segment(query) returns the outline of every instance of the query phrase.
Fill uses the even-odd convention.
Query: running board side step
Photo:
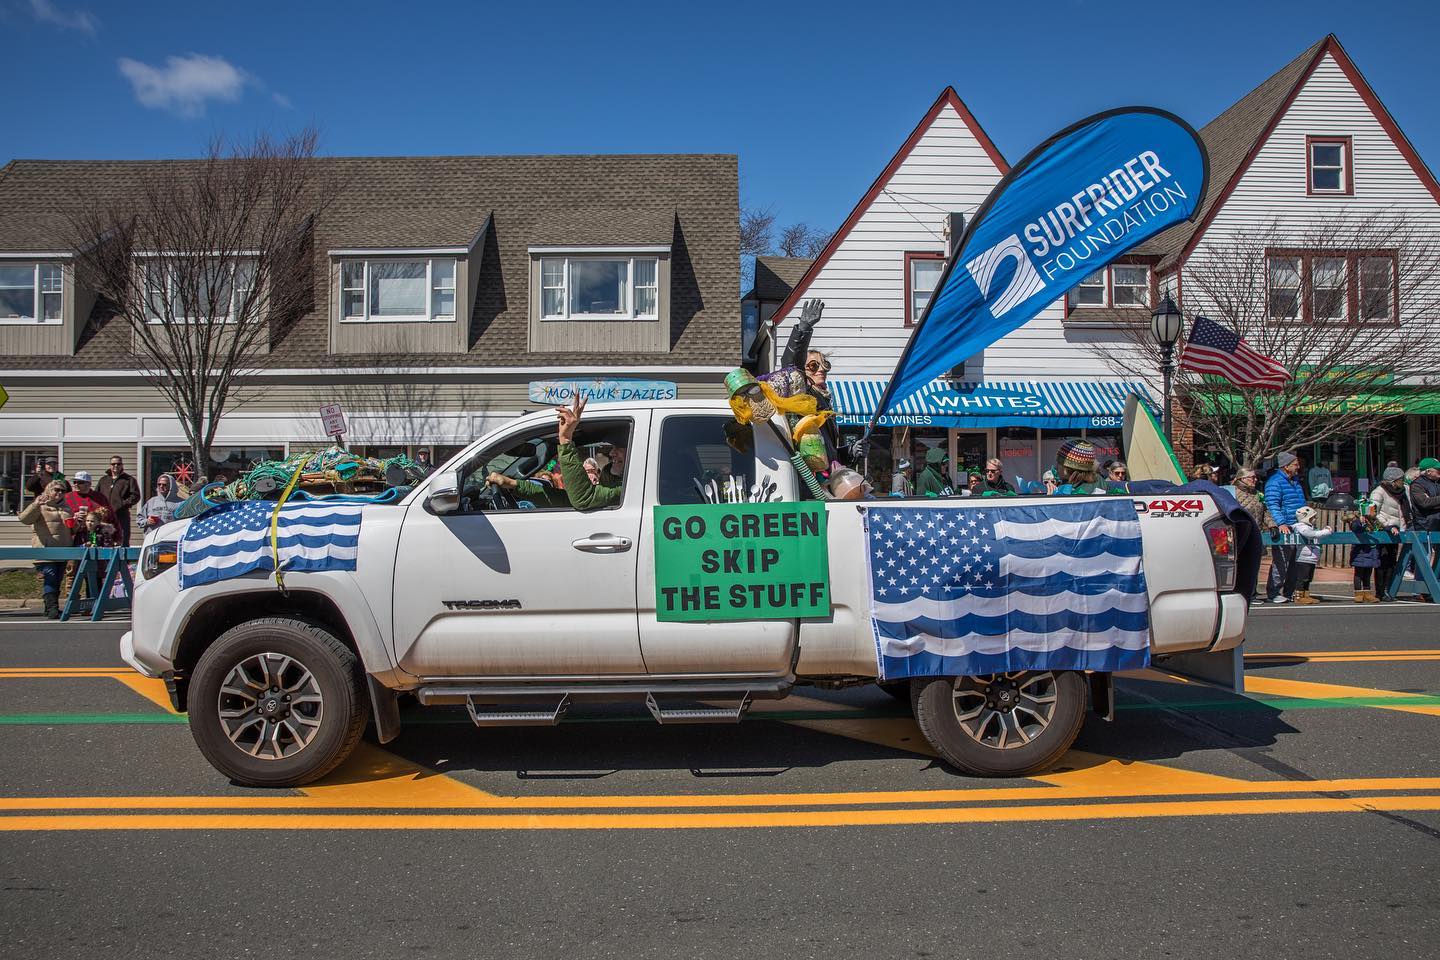
[[[493,727],[558,725],[568,710],[570,701],[568,695],[562,695],[553,710],[478,710],[473,697],[468,696],[464,699],[467,711],[473,723],[478,727]]]
[[[658,703],[653,693],[646,693],[646,706],[657,723],[664,724],[687,723],[739,723],[747,712],[752,701],[748,691],[741,700],[733,706],[715,707],[689,707],[667,708]]]

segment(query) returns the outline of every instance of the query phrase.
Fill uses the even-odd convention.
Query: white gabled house
[[[867,420],[943,269],[951,213],[971,217],[1010,166],[954,90],[945,89],[772,316],[774,361],[778,361],[803,301],[818,297],[827,305],[811,345],[830,354],[837,406],[844,424],[857,426]],[[930,446],[945,446],[955,472],[981,466],[987,457],[1001,456],[1008,474],[1036,480],[1066,437],[1090,434],[1107,453],[1118,456],[1118,433],[1125,395],[1134,385],[1122,382],[1087,345],[1097,337],[1115,337],[1115,323],[1148,323],[1153,287],[1150,266],[1158,258],[1139,252],[1132,258],[1142,286],[1129,305],[1066,317],[1063,301],[1053,304],[1022,328],[1013,332],[903,406],[903,415],[882,420],[893,431],[896,454],[920,459]],[[872,456],[872,469],[888,477],[889,465]]]
[[[1173,291],[1187,310],[1203,308],[1185,280],[1208,248],[1232,234],[1279,220],[1291,222],[1302,237],[1308,224],[1337,212],[1393,211],[1440,232],[1440,185],[1332,34],[1319,41],[1199,131],[1211,158],[1211,179],[1198,216],[1128,253],[902,407],[901,416],[887,418],[897,455],[920,457],[929,446],[946,445],[956,473],[996,455],[1006,462],[1006,473],[1032,479],[1053,462],[1055,450],[1066,437],[1084,434],[1097,442],[1102,454],[1118,456],[1119,415],[1127,392],[1147,386],[1125,381],[1094,347],[1124,350],[1147,325],[1161,287]],[[946,88],[772,315],[772,362],[777,361],[805,299],[820,298],[827,305],[812,346],[830,353],[836,405],[843,423],[857,428],[868,419],[944,264],[949,214],[972,215],[1009,166],[954,90]],[[1440,393],[1413,386],[1384,456],[1407,462],[1440,452]],[[1331,296],[1353,311],[1381,299],[1360,285],[1384,281],[1383,265],[1356,252],[1345,261],[1344,292]],[[1336,476],[1366,472],[1366,458],[1343,443],[1308,452],[1307,462],[1325,462]],[[1318,302],[1309,288],[1316,273],[1308,251],[1291,249],[1303,303]],[[1406,320],[1393,270],[1394,310]],[[882,481],[890,466],[871,460]]]
[[[1293,312],[1303,322],[1392,324],[1432,338],[1440,334],[1440,317],[1429,315],[1440,296],[1402,281],[1406,260],[1392,245],[1420,240],[1428,253],[1440,247],[1440,184],[1334,35],[1322,38],[1200,131],[1212,159],[1210,184],[1198,218],[1159,237],[1161,283],[1177,291],[1186,312],[1207,310],[1213,299],[1202,288],[1206,257],[1238,258],[1252,249],[1265,258],[1265,308],[1279,318]],[[1336,439],[1301,452],[1303,461],[1328,468],[1344,490],[1365,491],[1389,459],[1409,464],[1440,451],[1440,394],[1430,382],[1397,383],[1392,399],[1397,415],[1378,437]],[[1372,223],[1356,229],[1365,242],[1349,237],[1346,222]]]

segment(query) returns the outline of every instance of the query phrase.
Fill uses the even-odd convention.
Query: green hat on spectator
[[[1440,461],[1432,457],[1421,459],[1418,465],[1421,470],[1434,469],[1440,469]]]

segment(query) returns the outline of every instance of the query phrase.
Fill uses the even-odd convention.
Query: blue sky
[[[1029,3],[953,0],[924,4],[644,3],[390,3],[250,0],[244,3],[114,3],[83,0],[0,0],[0,35],[6,36],[0,79],[11,96],[0,144],[0,163],[12,157],[139,158],[193,155],[213,136],[318,127],[326,154],[395,154],[617,152],[728,152],[740,155],[742,202],[826,229],[835,228],[944,86],[951,83],[1011,161],[1051,132],[1087,114],[1112,106],[1145,103],[1168,108],[1200,126],[1327,32],[1335,32],[1433,170],[1440,161],[1439,3],[1219,0],[1201,4],[1039,0]]]

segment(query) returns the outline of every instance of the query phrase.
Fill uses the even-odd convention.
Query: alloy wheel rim
[[[1058,698],[1058,678],[1054,672],[1019,671],[985,676],[956,678],[953,691],[953,707],[960,727],[971,740],[993,749],[1016,749],[1031,743],[1051,725]]]
[[[319,731],[323,717],[323,696],[310,670],[292,656],[274,652],[265,652],[247,657],[232,667],[221,686],[218,696],[218,714],[223,731],[234,746],[249,756],[263,760],[287,760],[307,747]]]

